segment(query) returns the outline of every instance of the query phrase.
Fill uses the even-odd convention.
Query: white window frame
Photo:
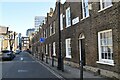
[[[49,44],[49,56],[51,59],[51,44]]]
[[[55,48],[56,50],[55,43],[56,42],[53,42],[53,56],[56,56],[56,51]]]
[[[51,37],[54,33],[55,35],[55,23],[54,25],[55,21],[52,23],[50,25],[50,35]],[[53,33],[52,31],[53,28]]]
[[[71,16],[70,12],[70,8],[69,6],[66,10],[66,28],[70,26],[71,26]]]
[[[112,0],[111,0],[111,4],[105,7],[103,7],[103,0],[100,0],[100,10],[97,12],[100,12],[108,8],[114,6],[112,4]],[[108,0],[105,1],[110,2]],[[104,1],[104,3],[105,3],[105,2]]]
[[[44,35],[46,35],[45,32],[46,34],[46,30],[44,30],[43,33],[43,37],[46,38],[46,36]]]
[[[70,49],[71,50],[71,38],[67,38],[69,39],[66,39],[66,58],[71,58],[71,51],[70,52],[69,54],[69,47]],[[69,44],[69,42],[70,42],[70,43]]]
[[[63,30],[63,14],[61,12],[60,17],[60,30]]]
[[[86,4],[85,0],[82,0],[82,19],[81,20],[85,19],[90,16],[89,13],[89,3],[87,1],[87,6],[84,5],[85,2]],[[86,17],[85,14],[87,14],[87,12],[84,11],[88,10],[88,14]],[[88,1],[89,1],[90,0],[88,0]]]
[[[106,33],[106,32],[109,32],[112,31],[112,29],[109,30],[100,31],[100,32],[98,32],[98,51],[99,51],[99,61],[97,61],[97,63],[101,63],[101,64],[107,64],[107,65],[111,65],[114,66],[114,61],[112,56],[112,59],[109,59],[107,58],[107,59],[102,59],[102,52],[101,52],[101,47],[102,45],[101,45],[101,38],[100,35],[101,33]],[[113,50],[113,43],[110,45],[107,44],[106,46],[111,46],[112,47],[112,50]],[[112,54],[113,54],[113,51],[112,51]],[[114,42],[112,41],[112,42]],[[113,39],[112,39],[113,40]]]

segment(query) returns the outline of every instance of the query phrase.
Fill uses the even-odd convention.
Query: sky
[[[18,1],[20,0],[17,0],[18,2],[13,1],[15,0],[11,1],[7,1],[8,0],[4,1],[1,1],[0,4],[0,25],[3,26],[9,27],[9,30],[16,31],[18,33],[22,33],[23,36],[27,35],[26,34],[26,30],[30,28],[33,28],[34,26],[34,17],[37,16],[47,16],[48,11],[49,13],[51,6],[54,10],[55,6],[55,1],[50,1],[50,2],[45,0],[39,1],[38,2],[34,0],[33,1],[29,0],[27,0],[25,3],[25,0],[20,2]]]

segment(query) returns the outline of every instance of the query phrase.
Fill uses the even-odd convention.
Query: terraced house
[[[88,2],[88,0],[83,0],[80,2],[64,2],[66,3],[60,5],[60,16],[61,36],[61,47],[62,55],[64,58],[64,63],[66,63],[72,66],[76,66],[79,67],[81,59],[82,57],[84,61],[84,68],[91,71],[96,72],[97,72],[102,75],[104,75],[108,77],[115,77],[120,79],[120,30],[120,2],[114,2],[111,0],[100,0],[100,2]],[[59,38],[58,34],[58,15],[57,8],[58,6],[56,2],[56,6],[54,12],[52,9],[50,13],[47,14],[47,15],[45,23],[42,25],[37,35],[39,35],[38,39],[33,38],[35,42],[39,41],[39,38],[43,37],[45,38],[45,42],[36,44],[36,47],[39,51],[40,49],[39,53],[35,52],[41,55],[41,51],[42,52],[50,58],[54,55],[57,60],[58,56],[58,53],[59,49],[58,42]]]

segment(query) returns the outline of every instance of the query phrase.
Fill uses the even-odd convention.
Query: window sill
[[[52,33],[49,37],[54,35],[56,33]]]
[[[98,11],[99,12],[106,10],[108,8],[112,7],[114,5],[111,5]]]
[[[85,17],[81,19],[81,21],[86,19],[90,17],[90,16],[86,17]]]
[[[109,66],[114,66],[113,60],[112,62],[107,61],[109,62],[103,61],[96,61],[96,63],[100,64],[111,65]]]
[[[56,56],[56,54],[53,54],[53,56]]]
[[[71,58],[71,56],[66,56],[66,58]]]
[[[67,25],[66,28],[70,27],[72,25]]]

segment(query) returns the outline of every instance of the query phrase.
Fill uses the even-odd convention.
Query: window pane
[[[84,17],[88,17],[89,15],[88,2],[88,0],[83,0],[82,5],[83,17],[84,19]]]
[[[112,56],[110,52],[108,52],[108,59],[111,59],[111,55]]]
[[[102,8],[105,8],[111,5],[112,4],[112,0],[102,0],[102,4],[103,2],[102,6],[101,4]]]
[[[101,57],[102,57],[103,60],[104,58],[104,54],[103,52]]]
[[[101,49],[100,48],[101,51],[101,58],[104,59],[112,59],[113,55],[113,51],[112,42],[112,31],[105,31],[107,32],[100,33],[100,41],[101,45],[100,43]]]
[[[107,53],[105,53],[105,59],[107,59]]]
[[[88,17],[89,15],[89,10],[87,6],[86,9],[84,10],[86,10],[85,14],[86,16],[84,17]]]
[[[71,24],[70,12],[70,8],[67,8],[66,11],[66,27],[70,26]]]
[[[104,47],[101,47],[101,51],[103,54],[104,50]]]

